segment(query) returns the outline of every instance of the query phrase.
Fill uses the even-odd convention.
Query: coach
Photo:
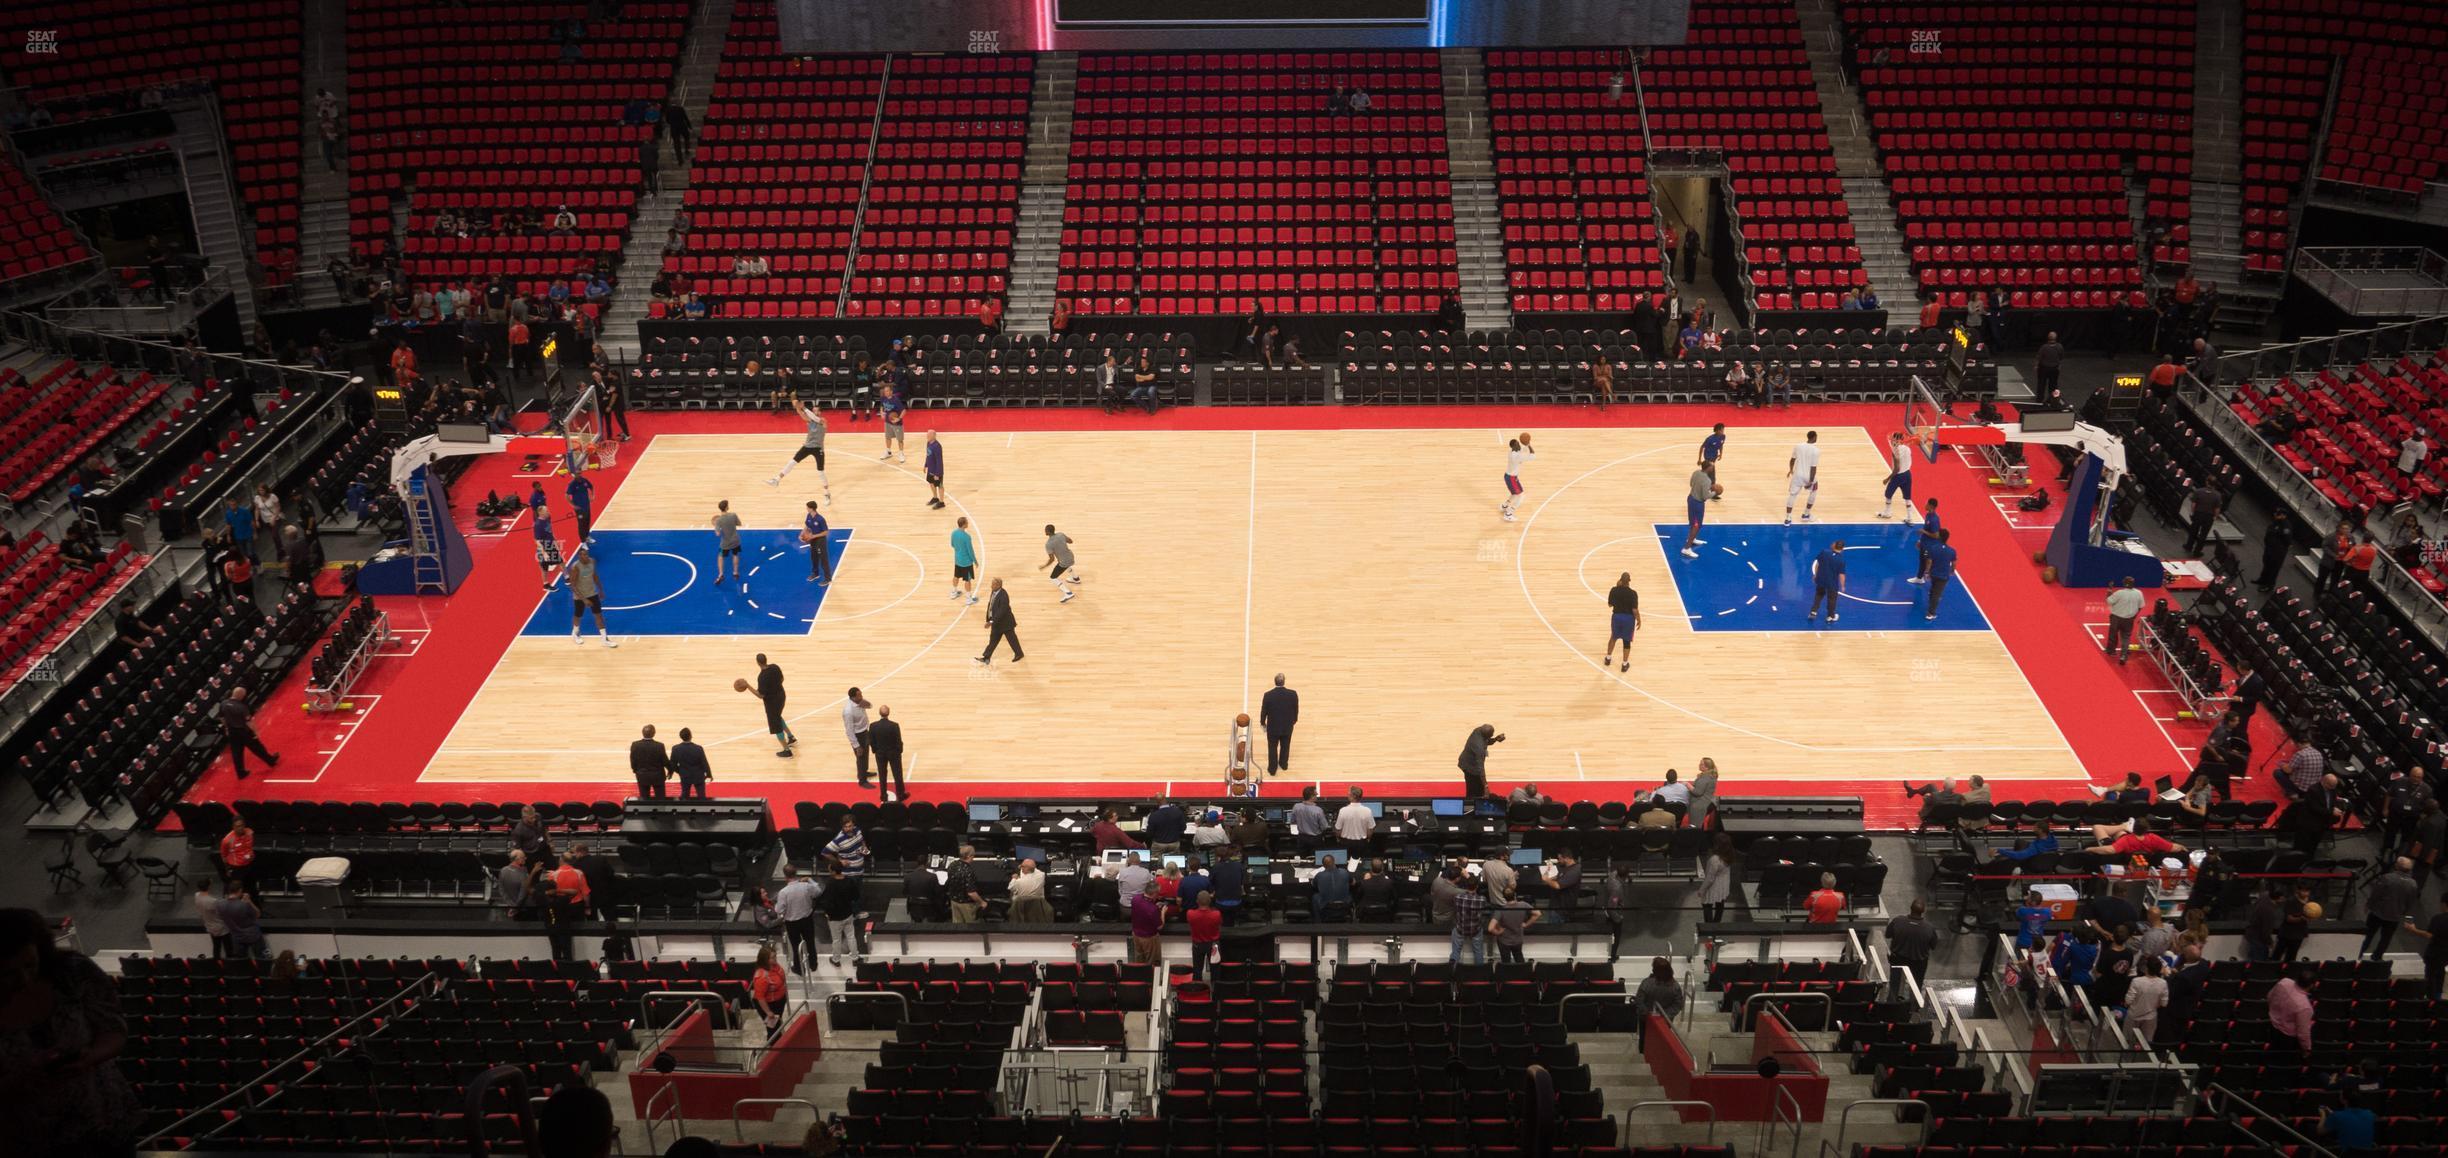
[[[1292,737],[1299,711],[1299,698],[1296,692],[1285,686],[1286,676],[1278,672],[1274,678],[1274,686],[1262,696],[1260,723],[1267,736],[1267,775],[1271,776],[1288,768]]]
[[[655,739],[655,727],[651,724],[643,726],[641,739],[633,742],[630,749],[630,762],[640,798],[664,799],[667,795],[665,785],[670,773],[670,760],[664,744]]]

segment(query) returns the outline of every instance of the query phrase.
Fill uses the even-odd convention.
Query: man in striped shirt
[[[838,835],[826,845],[826,852],[840,862],[845,875],[861,878],[866,870],[869,857],[868,846],[852,818],[844,815]]]

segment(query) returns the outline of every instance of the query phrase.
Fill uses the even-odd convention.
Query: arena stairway
[[[598,332],[608,355],[633,361],[639,356],[638,322],[646,316],[652,299],[651,286],[661,268],[666,243],[690,186],[692,165],[669,157],[659,175],[662,194],[640,199],[619,266],[620,277]],[[693,130],[702,134],[734,8],[732,0],[702,0],[694,10],[672,86],[673,99],[685,107]],[[668,137],[662,148],[671,149]]]

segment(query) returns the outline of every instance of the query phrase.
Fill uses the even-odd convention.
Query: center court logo
[[[1477,561],[1484,562],[1501,563],[1507,561],[1506,540],[1490,538],[1480,540],[1477,547],[1476,556]]]

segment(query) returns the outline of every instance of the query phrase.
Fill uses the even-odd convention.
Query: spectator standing
[[[691,121],[679,93],[675,94],[663,104],[661,124],[670,135],[675,159],[688,162],[693,156],[696,139]]]
[[[1163,799],[1146,817],[1142,826],[1142,833],[1151,854],[1157,857],[1180,853],[1188,824],[1187,814],[1178,803]]]
[[[869,848],[853,817],[844,815],[837,836],[827,844],[825,851],[839,866],[844,874],[853,878],[864,877],[869,859]]]
[[[1917,982],[1925,980],[1928,963],[1938,939],[1938,929],[1925,917],[1925,902],[1917,897],[1911,904],[1910,912],[1892,919],[1885,931],[1891,958],[1895,966],[1905,968]]]
[[[1356,785],[1348,788],[1348,802],[1337,813],[1335,819],[1336,832],[1354,859],[1366,855],[1376,824],[1375,813],[1362,801],[1362,790]]]
[[[1490,931],[1497,943],[1500,963],[1519,963],[1525,961],[1524,950],[1526,930],[1538,922],[1540,915],[1528,902],[1516,896],[1507,895],[1496,901],[1491,912]]]
[[[2242,936],[2243,959],[2247,962],[2263,962],[2275,959],[2277,937],[2285,915],[2281,902],[2284,894],[2279,886],[2271,885],[2255,899],[2248,909]]]
[[[1726,906],[1731,893],[1735,854],[1730,836],[1721,832],[1716,834],[1708,851],[1701,859],[1699,867],[1701,873],[1697,896],[1703,921],[1712,923],[1724,921]]]
[[[547,922],[552,960],[565,961],[574,959],[574,939],[577,926],[582,922],[590,906],[589,886],[583,873],[572,863],[565,861],[549,875]]]
[[[2135,587],[2133,577],[2129,575],[2122,578],[2120,585],[2108,594],[2105,601],[2109,617],[2105,649],[2120,665],[2127,664],[2136,621],[2144,601],[2141,591]]]
[[[1300,800],[1289,810],[1288,819],[1296,848],[1303,853],[1312,853],[1324,842],[1324,835],[1328,829],[1328,819],[1317,799],[1315,785],[1303,787]]]
[[[642,181],[649,196],[659,196],[662,192],[659,177],[660,156],[659,143],[654,135],[650,134],[641,139],[637,158],[642,174]]]
[[[1627,859],[1618,858],[1611,863],[1609,872],[1601,877],[1599,883],[1599,900],[1610,928],[1609,963],[1619,959],[1621,937],[1627,913],[1634,907],[1629,872],[1631,866]]]
[[[228,933],[231,958],[262,960],[266,955],[265,935],[260,923],[260,910],[252,898],[250,890],[245,884],[233,881],[228,885],[220,905],[220,917]]]
[[[1459,965],[1464,947],[1470,948],[1472,965],[1484,965],[1486,961],[1486,942],[1488,931],[1488,918],[1483,885],[1470,879],[1467,875],[1459,875],[1452,902],[1451,951],[1449,962]]]
[[[524,851],[512,849],[504,865],[495,874],[496,893],[506,913],[514,917],[522,916],[528,905],[533,889],[535,874]]]
[[[783,923],[793,971],[805,974],[812,965],[816,952],[816,918],[820,890],[813,881],[794,868],[787,871],[788,881],[775,897],[774,908]],[[955,905],[955,921],[961,920],[957,899]]]
[[[831,951],[828,958],[835,965],[841,964],[845,950],[854,962],[863,955],[860,936],[859,918],[863,909],[861,891],[863,876],[846,875],[842,861],[836,859],[828,863],[828,879],[818,899],[819,910],[827,922]]]
[[[1650,972],[1634,991],[1634,1001],[1639,1012],[1641,1041],[1645,1044],[1647,1032],[1647,1017],[1652,1014],[1662,1017],[1671,1024],[1681,1013],[1684,1003],[1684,995],[1674,975],[1671,963],[1667,957],[1654,957]]]
[[[2224,494],[2205,480],[2189,492],[2188,530],[2183,549],[2189,553],[2199,552],[2209,542],[2213,527],[2224,503]]]
[[[1131,932],[1131,963],[1152,966],[1162,962],[1161,933],[1165,918],[1165,909],[1160,897],[1160,888],[1151,877],[1129,900],[1128,909]]]
[[[2283,1052],[2310,1051],[2313,1047],[2314,1005],[2312,995],[2318,984],[2308,967],[2299,966],[2290,969],[2269,991],[2267,998],[2271,1050]]]
[[[749,988],[751,998],[760,1015],[768,1042],[778,1035],[783,1022],[783,1012],[787,1005],[788,980],[772,946],[768,944],[760,947],[753,967]]]
[[[2038,398],[2046,400],[2055,396],[2059,388],[2061,368],[2065,352],[2056,332],[2050,331],[2035,355],[2035,392]]]
[[[985,901],[979,890],[974,867],[975,848],[965,844],[958,848],[958,858],[946,870],[945,892],[949,900],[952,923],[976,923],[985,908]]]
[[[1215,907],[1215,894],[1211,891],[1199,891],[1196,897],[1195,906],[1184,913],[1184,920],[1190,932],[1192,973],[1193,981],[1206,981],[1208,963],[1215,957],[1220,941],[1223,913]]]
[[[193,882],[196,890],[191,902],[211,943],[211,956],[216,959],[230,957],[229,931],[220,914],[221,898],[214,893],[210,878],[200,877]]]
[[[2412,858],[2400,856],[2393,863],[2391,870],[2377,878],[2366,893],[2367,916],[2365,937],[2358,952],[2374,961],[2382,960],[2399,926],[2411,923],[2422,886],[2412,876]]]
[[[2426,1001],[2439,999],[2444,976],[2448,978],[2448,894],[2443,894],[2439,901],[2439,909],[2425,926],[2418,926],[2410,919],[2405,922],[2405,930],[2425,940],[2421,957],[2423,968],[2423,997]]]
[[[876,785],[882,801],[907,800],[907,793],[904,772],[904,742],[900,724],[891,719],[889,705],[878,705],[876,715],[867,732],[869,746],[876,763]]]
[[[129,1038],[112,979],[87,957],[57,948],[51,922],[31,909],[0,909],[0,915],[0,1037],[0,1079],[6,1080],[10,1152],[28,1158],[80,1158],[131,1153],[138,1127],[148,1116],[115,1061]]]
[[[254,835],[251,828],[243,817],[233,818],[231,827],[218,842],[217,849],[223,880],[233,890],[253,884],[252,864],[255,858]]]
[[[2156,954],[2139,957],[2135,975],[2128,986],[2125,996],[2125,1026],[2135,1042],[2146,1046],[2155,1039],[2161,1012],[2168,1006],[2170,987],[2164,975],[2166,966]]]

